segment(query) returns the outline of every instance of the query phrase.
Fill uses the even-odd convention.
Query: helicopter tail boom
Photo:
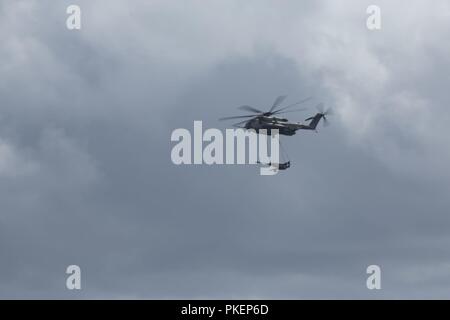
[[[314,130],[316,129],[318,123],[319,123],[323,116],[323,114],[319,113],[316,114],[316,115],[305,120],[306,121],[312,120],[311,121],[309,124],[309,129]]]

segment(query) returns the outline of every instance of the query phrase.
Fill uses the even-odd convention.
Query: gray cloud
[[[448,192],[450,184],[448,170],[450,157],[447,125],[449,46],[442,40],[449,30],[449,5],[443,0],[432,4],[417,0],[405,7],[382,0],[383,29],[372,33],[365,28],[365,8],[372,3],[323,1],[287,1],[281,4],[270,1],[230,1],[177,3],[136,1],[131,5],[120,1],[80,1],[84,24],[80,32],[70,32],[65,27],[67,1],[2,1],[0,8],[1,65],[0,152],[0,297],[117,298],[444,298],[449,286]],[[314,133],[300,133],[283,141],[293,163],[291,170],[273,177],[260,177],[256,168],[237,166],[174,166],[170,160],[170,133],[177,127],[192,128],[194,120],[203,120],[205,127],[226,127],[215,119],[237,112],[235,107],[244,103],[266,108],[278,94],[288,94],[293,101],[310,95],[337,110],[331,126]],[[82,267],[83,290],[73,293],[65,289],[65,268],[72,263]],[[365,267],[376,263],[383,268],[382,290],[376,293],[365,288]],[[314,109],[302,114],[293,114],[291,118],[301,120]]]

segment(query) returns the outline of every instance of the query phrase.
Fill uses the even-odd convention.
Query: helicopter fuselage
[[[245,125],[245,129],[254,129],[258,134],[261,129],[267,130],[267,134],[270,135],[272,130],[277,129],[279,132],[279,134],[290,136],[294,135],[298,129],[307,129],[310,127],[305,125],[298,123],[289,122],[288,120],[283,118],[273,117],[259,116],[261,117],[256,117],[248,121]]]

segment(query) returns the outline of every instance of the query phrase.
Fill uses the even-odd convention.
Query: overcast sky
[[[0,257],[0,298],[449,298],[450,286],[450,91],[450,4],[448,0],[378,1],[344,0],[300,1],[236,0],[188,1],[100,0],[94,1],[0,0]],[[335,110],[331,126],[312,132],[300,132],[283,140],[293,166],[275,176],[260,176],[256,166],[175,166],[170,160],[171,132],[177,128],[193,129],[193,120],[202,120],[204,128],[226,128],[217,118],[241,113],[235,107],[246,104],[265,109],[281,94],[288,94],[287,103],[314,96],[307,112],[289,114],[290,120],[301,121],[315,112],[313,104],[321,102]],[[68,291],[65,286],[67,265],[78,264],[82,271],[82,291]],[[66,28],[66,7],[77,3],[82,9],[82,30],[72,32]],[[381,6],[382,30],[371,31],[366,28],[366,8],[372,3]],[[382,269],[382,290],[366,289],[366,268],[373,263]]]

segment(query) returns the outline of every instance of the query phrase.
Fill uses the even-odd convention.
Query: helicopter
[[[248,105],[244,105],[237,108],[254,114],[249,115],[235,116],[220,118],[220,121],[236,119],[246,119],[233,125],[235,127],[247,129],[254,129],[258,134],[261,129],[265,129],[267,134],[270,135],[272,130],[278,129],[279,134],[290,136],[295,134],[297,130],[316,130],[317,125],[322,118],[324,125],[328,125],[327,115],[332,115],[332,109],[330,108],[324,110],[322,102],[317,105],[318,113],[304,120],[307,121],[311,121],[307,124],[303,124],[298,122],[289,122],[289,119],[278,117],[278,115],[294,112],[305,111],[307,108],[289,109],[295,106],[303,103],[312,99],[311,96],[305,99],[281,108],[280,106],[286,98],[287,96],[283,95],[277,97],[269,110],[265,112]]]

